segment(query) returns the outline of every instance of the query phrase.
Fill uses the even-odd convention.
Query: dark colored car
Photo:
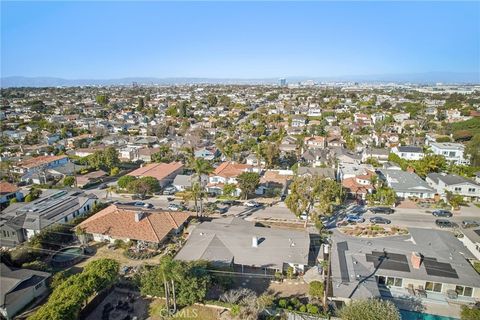
[[[432,212],[432,215],[438,217],[452,217],[453,215],[450,211],[446,210],[436,210]]]
[[[394,212],[395,211],[391,208],[385,207],[373,207],[375,208],[371,208],[368,210],[374,214],[393,214]]]
[[[105,189],[109,186],[105,183],[101,183],[98,187],[98,189],[103,190],[101,189]]]
[[[391,222],[391,220],[381,217],[373,217],[369,219],[371,223],[378,224],[390,224]]]
[[[435,222],[436,225],[441,228],[454,228],[458,226],[454,223],[448,220],[444,219],[436,219]]]
[[[463,228],[474,228],[480,226],[480,223],[476,221],[472,220],[463,220],[461,225],[462,225]]]

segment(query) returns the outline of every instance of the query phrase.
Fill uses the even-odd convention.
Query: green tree
[[[200,205],[200,216],[203,216],[203,198],[205,194],[203,191],[204,191],[204,187],[202,184],[202,175],[207,175],[213,171],[213,168],[210,163],[206,160],[202,158],[198,158],[194,160],[192,164],[192,168],[195,172],[196,177],[198,182],[198,184],[200,187],[200,191],[198,194],[199,198],[198,198]]]
[[[54,289],[47,302],[43,305],[32,315],[27,318],[30,320],[42,320],[46,319],[53,320],[71,320],[78,319],[79,313],[90,297],[113,284],[117,280],[119,267],[119,263],[111,259],[98,259],[87,264],[81,273],[69,277],[57,285]]]
[[[139,97],[138,99],[137,108],[139,110],[143,110],[144,108],[144,99],[143,97]]]
[[[480,308],[476,307],[461,306],[461,320],[476,320],[480,319]]]
[[[217,105],[218,101],[217,96],[213,94],[209,94],[207,97],[207,103],[209,107],[215,107]]]
[[[118,187],[125,190],[126,189],[127,189],[129,184],[137,179],[133,176],[126,175],[121,177],[120,177],[117,182]]]
[[[101,105],[104,106],[108,104],[109,100],[108,96],[104,94],[100,95],[97,95],[96,98],[96,102]]]
[[[477,133],[467,144],[466,146],[465,153],[470,156],[471,165],[474,166],[480,167],[480,133]]]
[[[273,168],[278,162],[280,155],[280,151],[278,145],[275,143],[264,143],[260,145],[260,155],[264,158],[266,165],[267,168]]]
[[[237,179],[238,185],[241,190],[241,197],[245,199],[248,199],[248,195],[254,193],[254,192],[258,186],[260,181],[260,176],[258,173],[254,172],[243,172],[242,174],[238,175]]]
[[[207,272],[207,263],[202,261],[183,262],[183,261],[174,260],[169,256],[164,256],[160,261],[159,265],[145,270],[140,274],[139,278],[141,293],[145,295],[161,296],[165,296],[164,287],[164,281],[169,282],[174,282],[176,299],[177,304],[181,306],[186,306],[197,302],[201,302],[206,298],[207,289],[211,283],[211,279]]]
[[[151,155],[153,156],[151,157],[153,162],[162,163],[168,163],[174,160],[173,152],[172,151],[170,147],[166,145],[163,145],[159,146],[159,151]]]
[[[311,281],[309,285],[309,294],[310,296],[318,299],[322,299],[324,295],[324,287],[323,282],[317,281]]]
[[[184,118],[188,117],[188,102],[186,101],[182,101],[180,104],[178,112],[179,116]]]
[[[226,183],[223,188],[223,194],[226,196],[231,196],[236,190],[236,186],[237,185],[233,184]]]
[[[345,306],[340,310],[339,315],[341,319],[346,320],[356,320],[360,319],[365,320],[383,320],[387,319],[392,320],[400,320],[401,318],[399,311],[395,305],[390,301],[383,300],[377,299],[370,299],[366,300],[356,300]]]
[[[63,185],[67,187],[70,187],[74,185],[75,183],[75,177],[71,176],[66,176],[63,180]]]
[[[331,214],[333,211],[333,204],[340,202],[342,195],[342,188],[340,184],[333,180],[320,177],[304,176],[306,177],[297,177],[292,183],[290,187],[290,192],[285,201],[288,208],[297,216],[304,214],[306,215],[305,223],[305,227],[307,226],[308,220],[312,218],[312,214],[321,215]]]

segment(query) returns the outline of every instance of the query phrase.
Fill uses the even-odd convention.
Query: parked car
[[[376,224],[390,224],[391,222],[391,220],[381,217],[372,217],[369,219],[371,223]]]
[[[251,207],[258,207],[261,205],[258,202],[251,200],[249,201],[248,201],[244,203],[246,205],[244,206]]]
[[[347,215],[344,220],[348,222],[349,223],[361,223],[365,222],[365,218],[361,217],[363,216],[355,215]]]
[[[168,187],[163,190],[163,195],[174,195],[176,192],[177,191],[175,187]]]
[[[171,203],[172,204],[169,204],[167,208],[169,209],[167,210],[176,211],[180,211],[181,209],[181,207],[179,205]]]
[[[135,201],[137,202],[133,202],[131,205],[138,207],[142,207],[146,204],[144,202],[140,201]]]
[[[446,210],[436,210],[432,212],[432,215],[438,217],[452,217],[453,215],[450,211]]]
[[[459,226],[457,224],[450,221],[446,219],[436,219],[435,222],[436,225],[441,228],[454,228]]]
[[[175,198],[173,197],[167,197],[167,201],[169,201],[170,202],[175,200]]]
[[[213,211],[216,213],[223,214],[229,211],[228,210],[228,209],[224,207],[218,207]]]
[[[370,208],[369,211],[374,214],[392,214],[394,213],[394,209],[387,207],[373,207],[375,208]]]
[[[462,225],[463,228],[474,228],[480,226],[480,223],[476,221],[472,220],[463,220],[461,225]]]
[[[305,213],[302,214],[298,217],[302,220],[307,220],[308,215]]]
[[[99,190],[102,190],[107,188],[109,186],[105,183],[101,183],[98,187]]]
[[[366,209],[365,208],[360,206],[357,206],[352,209],[349,211],[353,214],[362,214],[366,212]]]

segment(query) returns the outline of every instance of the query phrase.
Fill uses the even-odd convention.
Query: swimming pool
[[[53,267],[68,267],[78,262],[83,259],[84,250],[80,247],[68,247],[60,250],[53,255],[51,262]]]
[[[412,311],[400,310],[402,320],[459,320],[456,318],[448,317],[435,315],[431,314],[416,312]]]

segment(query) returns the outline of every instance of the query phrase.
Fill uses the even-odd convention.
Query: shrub
[[[34,270],[43,271],[47,271],[49,268],[47,264],[45,262],[36,260],[38,261],[35,261],[29,262],[22,264],[22,268]]]
[[[324,286],[322,282],[318,281],[312,281],[309,285],[309,294],[312,298],[313,297],[321,299],[323,297],[324,293]]]
[[[290,267],[287,268],[287,277],[288,279],[292,279],[294,276],[294,268],[290,266]]]
[[[305,313],[307,311],[307,307],[305,305],[301,305],[299,309],[299,311]]]
[[[477,307],[470,308],[466,306],[462,306],[461,309],[461,320],[476,320],[480,319],[480,308],[475,308]]]
[[[343,320],[353,320],[362,319],[381,320],[385,319],[394,320],[401,320],[400,314],[396,306],[392,302],[378,299],[368,299],[366,300],[360,300],[354,301],[350,304],[345,306],[340,310],[339,315]]]
[[[287,308],[288,303],[286,299],[281,299],[278,301],[278,305],[279,307],[284,309]]]
[[[307,304],[307,312],[313,314],[318,314],[319,312],[319,308],[316,306],[312,304]]]
[[[240,312],[240,306],[238,305],[233,305],[231,308],[230,312],[232,316],[237,316]]]

